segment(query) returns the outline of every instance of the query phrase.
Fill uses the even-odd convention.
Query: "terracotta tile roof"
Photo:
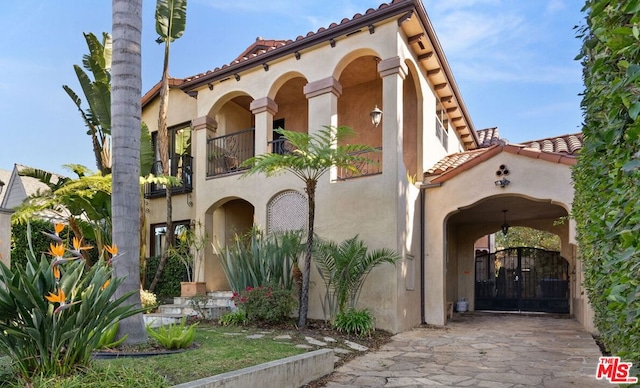
[[[282,40],[265,40],[261,37],[257,37],[255,42],[250,46],[231,63],[238,63],[248,59],[265,53],[270,50],[274,50],[279,47],[283,46],[292,41]]]
[[[349,25],[362,19],[392,6],[401,4],[414,5],[414,0],[394,0],[390,2],[381,4],[377,9],[369,8],[364,14],[356,13],[351,19],[347,18],[343,18],[339,23],[333,23],[327,28],[322,27],[315,31],[309,31],[305,36],[300,35],[294,40],[265,40],[259,37],[253,44],[232,62],[208,71],[184,78],[183,82],[190,83],[195,83],[199,80],[215,73],[251,60],[264,55],[283,48],[298,47],[307,41],[311,41],[315,38],[322,38],[335,30],[339,30],[339,27]],[[262,44],[255,44],[264,42]]]
[[[577,154],[582,147],[582,134],[580,133],[527,142],[523,144],[506,144],[498,138],[495,138],[489,130],[481,136],[479,130],[479,138],[483,139],[482,143],[484,148],[449,155],[440,160],[431,168],[424,173],[424,181],[430,183],[440,183],[448,180],[498,154],[504,152],[566,165],[575,165],[577,161]],[[484,146],[487,136],[491,136],[493,145]]]
[[[485,148],[490,146],[496,144],[501,141],[497,126],[492,128],[488,128],[477,131],[479,142],[479,148]]]
[[[327,28],[321,27],[316,32],[310,31],[304,36],[299,36],[294,40],[266,40],[260,37],[242,53],[235,59],[231,63],[222,65],[211,70],[183,78],[171,78],[170,83],[170,87],[182,86],[189,87],[197,87],[199,83],[206,83],[210,79],[242,64],[250,62],[256,58],[268,55],[264,54],[285,55],[288,51],[305,48],[307,44],[312,44],[314,39],[322,39],[330,33],[338,32],[340,26],[348,25],[358,21],[366,16],[372,15],[393,5],[406,3],[409,5],[414,5],[414,0],[394,0],[389,3],[383,3],[377,9],[369,8],[364,15],[359,13],[355,14],[351,19],[345,18],[339,23],[333,23]],[[157,82],[142,98],[142,106],[144,106],[158,95],[161,83]]]
[[[431,168],[425,172],[425,176],[439,175],[451,169],[453,169],[483,154],[486,152],[486,147],[478,149],[449,155],[439,161]]]
[[[521,143],[528,148],[546,152],[573,155],[579,152],[583,145],[582,133],[575,134],[572,134],[532,141]]]

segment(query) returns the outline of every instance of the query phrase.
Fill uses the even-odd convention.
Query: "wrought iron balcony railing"
[[[373,175],[382,174],[382,147],[376,147],[374,151],[360,151],[352,154],[365,159],[353,165],[357,169],[355,171],[345,168],[338,168],[337,180],[344,180]]]
[[[182,184],[171,188],[172,194],[180,194],[193,192],[193,157],[189,155],[175,155],[169,159],[170,165],[170,175],[179,178]],[[166,185],[154,183],[146,183],[144,189],[144,194],[145,198],[155,198],[165,196]],[[163,174],[162,164],[161,161],[156,161],[152,168],[152,174],[158,176]]]
[[[271,141],[268,143],[270,147],[271,153],[279,154],[282,155],[289,154],[293,153],[294,146],[285,138],[284,137]]]
[[[242,163],[255,155],[255,129],[251,128],[230,134],[212,138],[207,140],[207,177],[221,176],[248,169],[246,167],[242,167]]]

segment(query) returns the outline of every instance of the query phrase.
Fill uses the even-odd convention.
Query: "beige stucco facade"
[[[558,233],[562,239],[563,253],[578,272],[572,219],[561,225],[554,225],[554,220],[569,213],[573,194],[569,166],[521,156],[503,153],[439,185],[421,185],[424,172],[448,154],[479,148],[477,136],[439,44],[420,1],[406,0],[397,2],[295,41],[279,43],[215,70],[175,82],[170,94],[168,127],[186,126],[192,129],[193,190],[173,196],[173,219],[201,223],[213,242],[224,244],[236,233],[242,233],[255,224],[268,231],[274,217],[280,217],[272,204],[283,195],[304,195],[304,183],[291,175],[242,177],[237,160],[275,150],[273,126],[282,122],[287,130],[312,133],[326,126],[350,125],[357,134],[349,141],[381,148],[379,164],[357,177],[344,176],[335,169],[320,179],[316,200],[316,232],[324,238],[340,241],[358,234],[370,248],[393,248],[403,257],[395,267],[386,263],[373,271],[364,285],[359,303],[374,313],[377,327],[397,333],[424,322],[444,326],[446,302],[462,296],[473,299],[473,241],[500,228],[497,222],[465,222],[465,213],[477,219],[485,202],[496,208],[503,198],[520,208],[544,208],[548,217],[522,220],[524,224]],[[206,249],[204,270],[196,279],[206,282],[208,291],[229,289],[214,250]],[[148,198],[145,202],[147,212],[146,229],[166,221],[164,198]],[[153,132],[157,130],[158,98],[152,89],[143,100],[143,120]],[[322,282],[314,271],[311,281],[309,318],[324,318],[320,303]],[[571,310],[584,324],[588,319],[586,304],[576,276]],[[493,184],[496,165],[507,163],[514,172],[513,183],[502,190]],[[371,123],[369,113],[376,105],[385,112],[378,128]]]

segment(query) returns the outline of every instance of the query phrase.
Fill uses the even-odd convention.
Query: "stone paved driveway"
[[[468,387],[614,387],[609,383],[594,379],[600,350],[589,333],[585,332],[575,320],[540,316],[473,314],[459,314],[444,328],[419,328],[398,334],[387,344],[377,351],[368,353],[338,368],[325,387],[418,387],[441,386]]]

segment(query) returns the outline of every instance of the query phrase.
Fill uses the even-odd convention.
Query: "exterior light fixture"
[[[495,181],[494,184],[499,187],[504,188],[510,184],[510,181],[505,178],[502,178],[502,179]]]
[[[381,121],[383,112],[376,105],[374,109],[370,112],[371,121],[374,126],[378,127]]]
[[[1,194],[5,185],[5,184],[1,179],[0,181],[0,194]]]
[[[504,235],[506,236],[508,232],[508,230],[510,226],[506,221],[506,214],[508,210],[502,210],[504,215],[504,222],[501,226],[501,230],[503,234]]]

